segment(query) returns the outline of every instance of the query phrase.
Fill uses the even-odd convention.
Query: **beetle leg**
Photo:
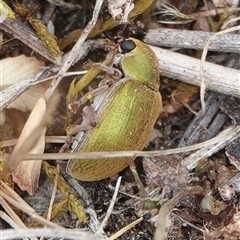
[[[135,181],[135,182],[137,186],[140,191],[140,196],[144,198],[146,198],[148,194],[147,193],[143,184],[137,172],[135,163],[133,162],[129,164],[129,167],[134,177]]]
[[[83,119],[80,125],[74,124],[68,126],[66,130],[67,134],[66,139],[64,144],[61,148],[60,152],[67,152],[69,149],[72,142],[72,136],[79,132],[85,131],[91,129],[96,126],[96,116],[95,112],[91,106],[87,106],[83,108],[83,113],[82,115]]]
[[[113,67],[107,66],[101,63],[96,63],[90,60],[88,60],[88,61],[84,63],[84,67],[87,68],[91,67],[96,68],[101,70],[111,77],[112,79],[116,80],[120,80],[122,77],[122,72],[118,69]]]
[[[68,105],[68,108],[74,113],[76,113],[80,106],[84,104],[89,100],[91,100],[96,96],[100,95],[101,94],[114,84],[114,83],[116,80],[120,80],[122,77],[122,72],[119,70],[113,67],[109,67],[105,65],[100,63],[96,63],[90,60],[89,60],[85,63],[85,67],[90,67],[97,68],[107,73],[108,75],[108,77],[107,77],[100,82],[98,88],[85,94],[85,96],[84,96],[78,100],[73,102]]]
[[[83,110],[83,120],[81,124],[79,125],[71,125],[67,127],[67,134],[70,135],[70,136],[82,131],[85,131],[94,128],[96,125],[96,116],[95,112],[91,106],[85,106]]]
[[[101,81],[98,88],[95,89],[86,93],[83,97],[76,101],[69,104],[68,107],[71,111],[75,114],[81,105],[85,104],[88,100],[92,100],[95,97],[101,94],[111,87],[113,85],[114,81],[111,79],[105,79]]]

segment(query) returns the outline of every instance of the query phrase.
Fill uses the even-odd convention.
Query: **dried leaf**
[[[40,176],[41,163],[42,159],[37,161],[27,161],[21,163],[14,171],[12,175],[13,179],[22,190],[26,190],[31,196],[38,186],[39,174]],[[36,105],[28,119],[24,127],[16,145],[12,154],[13,155],[18,153],[18,151],[22,146],[25,141],[32,141],[31,135],[36,128],[41,125],[42,121],[45,116],[46,110],[46,105],[45,98],[41,97],[38,101]],[[33,154],[36,153],[43,153],[45,144],[45,133],[46,127],[42,127],[41,132],[39,135],[38,140],[33,147],[29,153]]]
[[[12,85],[17,83],[21,84],[21,80],[31,77],[41,71],[41,67],[43,67],[44,63],[39,61],[35,58],[31,57],[27,57],[23,55],[13,58],[8,58],[0,61],[0,66],[2,67],[1,78],[1,83],[0,88],[2,90]],[[39,84],[32,87],[20,96],[14,101],[8,105],[8,108],[15,108],[22,111],[31,111],[34,107],[39,98],[39,95],[43,95],[47,88],[48,88],[49,84],[48,82],[44,82]]]

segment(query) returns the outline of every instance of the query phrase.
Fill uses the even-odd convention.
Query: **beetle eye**
[[[127,53],[133,50],[136,46],[136,45],[132,40],[128,39],[127,39],[123,41],[120,45],[121,50],[123,54]]]

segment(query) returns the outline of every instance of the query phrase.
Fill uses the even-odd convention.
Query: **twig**
[[[49,99],[55,90],[62,79],[62,75],[70,68],[75,59],[78,55],[78,53],[87,37],[90,32],[95,25],[97,21],[99,13],[101,9],[102,3],[103,5],[103,0],[97,0],[93,11],[93,15],[91,20],[89,22],[83,31],[80,37],[73,47],[72,49],[66,58],[58,73],[56,78],[54,79],[49,88],[46,92],[45,95],[48,102]]]
[[[195,117],[189,125],[183,136],[181,138],[180,142],[178,143],[178,147],[182,147],[191,145],[200,142],[206,141],[216,136],[219,132],[224,123],[227,119],[227,115],[223,113],[219,110],[219,106],[227,99],[227,96],[216,92],[209,92],[208,96],[206,98],[206,111],[204,115],[205,116],[195,116]],[[205,130],[203,133],[203,129]]]
[[[46,79],[40,80],[39,79],[41,75],[42,75],[44,71],[38,73],[32,77],[17,83],[18,84],[14,84],[0,92],[0,111],[1,111],[7,107],[10,103],[19,97],[19,95],[20,95],[30,87],[38,83],[46,81]]]
[[[57,75],[49,77],[48,77],[59,70],[59,67],[53,66],[49,68],[46,68],[45,70],[38,73],[31,77],[14,84],[5,89],[0,92],[0,111],[6,108],[10,103],[16,99],[25,91],[32,86],[45,81],[53,79]],[[83,56],[86,55],[92,47],[93,43],[94,42],[90,40],[86,42],[85,42],[81,49],[80,53],[82,57]],[[86,72],[87,71],[82,71],[80,72],[74,72],[77,74],[71,73],[66,73],[62,76],[65,77],[74,75],[85,74]]]
[[[200,228],[191,223],[187,221],[181,217],[174,213],[172,213],[172,215],[180,219],[180,220],[193,228],[194,228],[203,233],[205,232]]]
[[[229,141],[233,141],[238,138],[240,131],[236,136],[235,133],[235,128],[229,127],[230,128],[226,129],[214,138],[219,140],[218,141],[218,142],[215,143],[217,144],[206,146],[195,152],[190,155],[184,159],[183,159],[181,164],[186,167],[189,169],[187,170],[191,170],[196,167],[196,166],[200,160],[208,157],[212,155],[220,150],[230,143]],[[240,125],[239,125],[236,127],[240,129]],[[221,137],[224,135],[224,138]],[[235,135],[235,137],[232,136]]]
[[[182,198],[189,195],[193,195],[202,193],[203,190],[202,187],[198,186],[193,186],[195,187],[188,187],[184,189],[183,189],[179,192],[170,200],[162,206],[159,212],[158,217],[158,221],[154,239],[157,240],[164,240],[166,239],[166,235],[167,233],[165,229],[168,217],[168,215],[179,201]]]
[[[161,75],[182,81],[191,84],[200,86],[199,70],[200,68],[200,60],[199,60],[180,54],[167,50],[151,46],[150,46],[158,57],[161,71]],[[229,68],[224,67],[211,63],[205,62],[205,81],[208,89],[209,89],[238,97],[240,96],[239,81],[240,71]],[[53,73],[59,70],[58,68],[50,68],[36,75],[31,78],[24,80],[21,83],[15,84],[4,90],[0,92],[0,110],[3,110],[10,103],[31,86],[49,79],[50,78],[46,79],[46,75],[48,76]],[[92,47],[93,43],[92,41],[87,41],[80,50],[79,54],[83,56]]]
[[[215,33],[199,31],[182,30],[162,28],[158,29],[150,29],[144,39],[144,42],[151,45],[161,47],[171,47],[177,48],[203,50],[206,43]],[[209,51],[226,52],[231,52],[235,53],[239,52],[240,46],[240,34],[225,34],[223,35],[217,35],[215,39],[212,39],[211,43],[209,46]]]
[[[105,226],[113,210],[114,205],[116,201],[117,196],[120,186],[121,182],[121,178],[123,177],[119,177],[117,181],[114,193],[109,206],[106,214],[102,222],[99,227],[98,232],[97,230],[96,235],[99,235],[103,233],[104,232],[103,229]]]
[[[50,237],[68,239],[77,240],[81,239],[96,240],[105,240],[105,238],[96,237],[92,234],[85,231],[83,231],[75,229],[57,229],[51,228],[53,229],[36,228],[32,229],[28,228],[28,229],[5,230],[1,230],[1,240],[11,240],[16,238],[17,239],[25,237],[36,236]]]
[[[11,19],[7,18],[1,23],[0,28],[2,29],[6,32],[10,34],[15,38],[18,39],[31,48],[35,51],[40,54],[48,60],[57,65],[61,65],[61,59],[57,59],[52,56],[43,44],[42,41],[39,41],[39,37],[30,29],[26,26],[20,22],[14,19]]]
[[[177,79],[183,82],[194,85],[200,86],[200,67],[201,61],[197,59],[167,50],[152,46],[150,46],[151,48],[157,56],[159,61],[159,65],[161,70],[161,75],[170,78]],[[204,64],[204,73],[205,81],[207,89],[226,94],[232,96],[240,97],[239,81],[240,71],[215,64],[206,62]]]

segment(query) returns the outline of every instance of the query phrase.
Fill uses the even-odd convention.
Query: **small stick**
[[[101,9],[102,3],[103,5],[103,0],[97,0],[93,11],[93,15],[92,18],[87,25],[83,31],[82,34],[78,40],[75,44],[63,63],[56,77],[51,84],[51,85],[47,91],[46,90],[45,96],[47,100],[48,101],[52,95],[55,90],[62,79],[62,75],[70,68],[75,59],[78,55],[78,53],[80,50],[84,42],[94,26],[95,26],[98,18],[99,13]]]
[[[211,32],[196,31],[184,30],[171,29],[163,28],[157,29],[150,29],[144,39],[144,42],[151,45],[161,47],[166,47],[186,49],[190,49],[203,50],[207,41],[215,34]],[[209,46],[209,51],[226,52],[230,52],[235,53],[239,52],[240,46],[240,34],[225,34],[216,36],[216,38],[212,40]]]
[[[194,85],[200,86],[201,82],[200,77],[200,71],[201,61],[197,59],[167,50],[152,46],[150,46],[158,58],[161,71],[161,75],[170,78],[177,79],[183,82]],[[207,89],[226,94],[231,96],[240,97],[239,82],[240,71],[235,69],[230,68],[207,62],[204,62],[204,75],[206,87]]]
[[[174,213],[172,213],[172,215],[180,219],[180,220],[193,228],[194,228],[201,232],[202,233],[204,233],[204,231],[200,228],[189,222],[184,219],[178,215]]]
[[[166,236],[167,232],[165,229],[169,213],[171,212],[174,207],[180,200],[182,198],[189,195],[201,194],[203,190],[202,187],[198,186],[194,186],[192,187],[188,187],[180,191],[170,200],[163,205],[160,210],[158,216],[158,221],[154,239],[157,240],[162,240],[166,239]]]
[[[77,240],[81,239],[94,240],[106,240],[106,238],[97,237],[99,238],[97,238],[92,234],[88,232],[76,229],[66,229],[46,228],[47,229],[41,228],[30,228],[26,229],[20,229],[12,230],[14,229],[1,230],[1,240],[9,240],[22,238],[27,237],[36,236],[49,237],[53,237],[54,239],[58,238],[67,239]]]
[[[7,18],[1,23],[0,28],[2,29],[6,32],[10,34],[15,38],[18,39],[25,44],[38,53],[51,62],[57,65],[61,65],[61,58],[56,58],[51,55],[42,42],[43,41],[39,41],[39,37],[29,28],[20,22],[14,19],[11,19]]]
[[[119,177],[117,181],[114,193],[110,203],[109,207],[105,216],[102,222],[99,227],[99,228],[95,234],[98,236],[98,235],[102,235],[104,226],[106,225],[107,221],[111,214],[113,210],[114,205],[116,201],[117,196],[120,186],[121,182],[121,178],[123,177]]]
[[[222,135],[225,130],[221,132],[217,137],[219,140],[215,145],[207,146],[204,147],[193,153],[187,157],[182,160],[181,163],[184,166],[190,171],[196,167],[199,161],[203,159],[211,156],[215,153],[227,146],[230,142],[229,143],[230,138],[229,140],[230,137],[232,142],[240,136],[240,134],[238,134],[237,133],[236,138],[232,138],[232,134],[234,134],[234,132],[229,131],[229,135],[225,134],[225,139],[220,140]]]

